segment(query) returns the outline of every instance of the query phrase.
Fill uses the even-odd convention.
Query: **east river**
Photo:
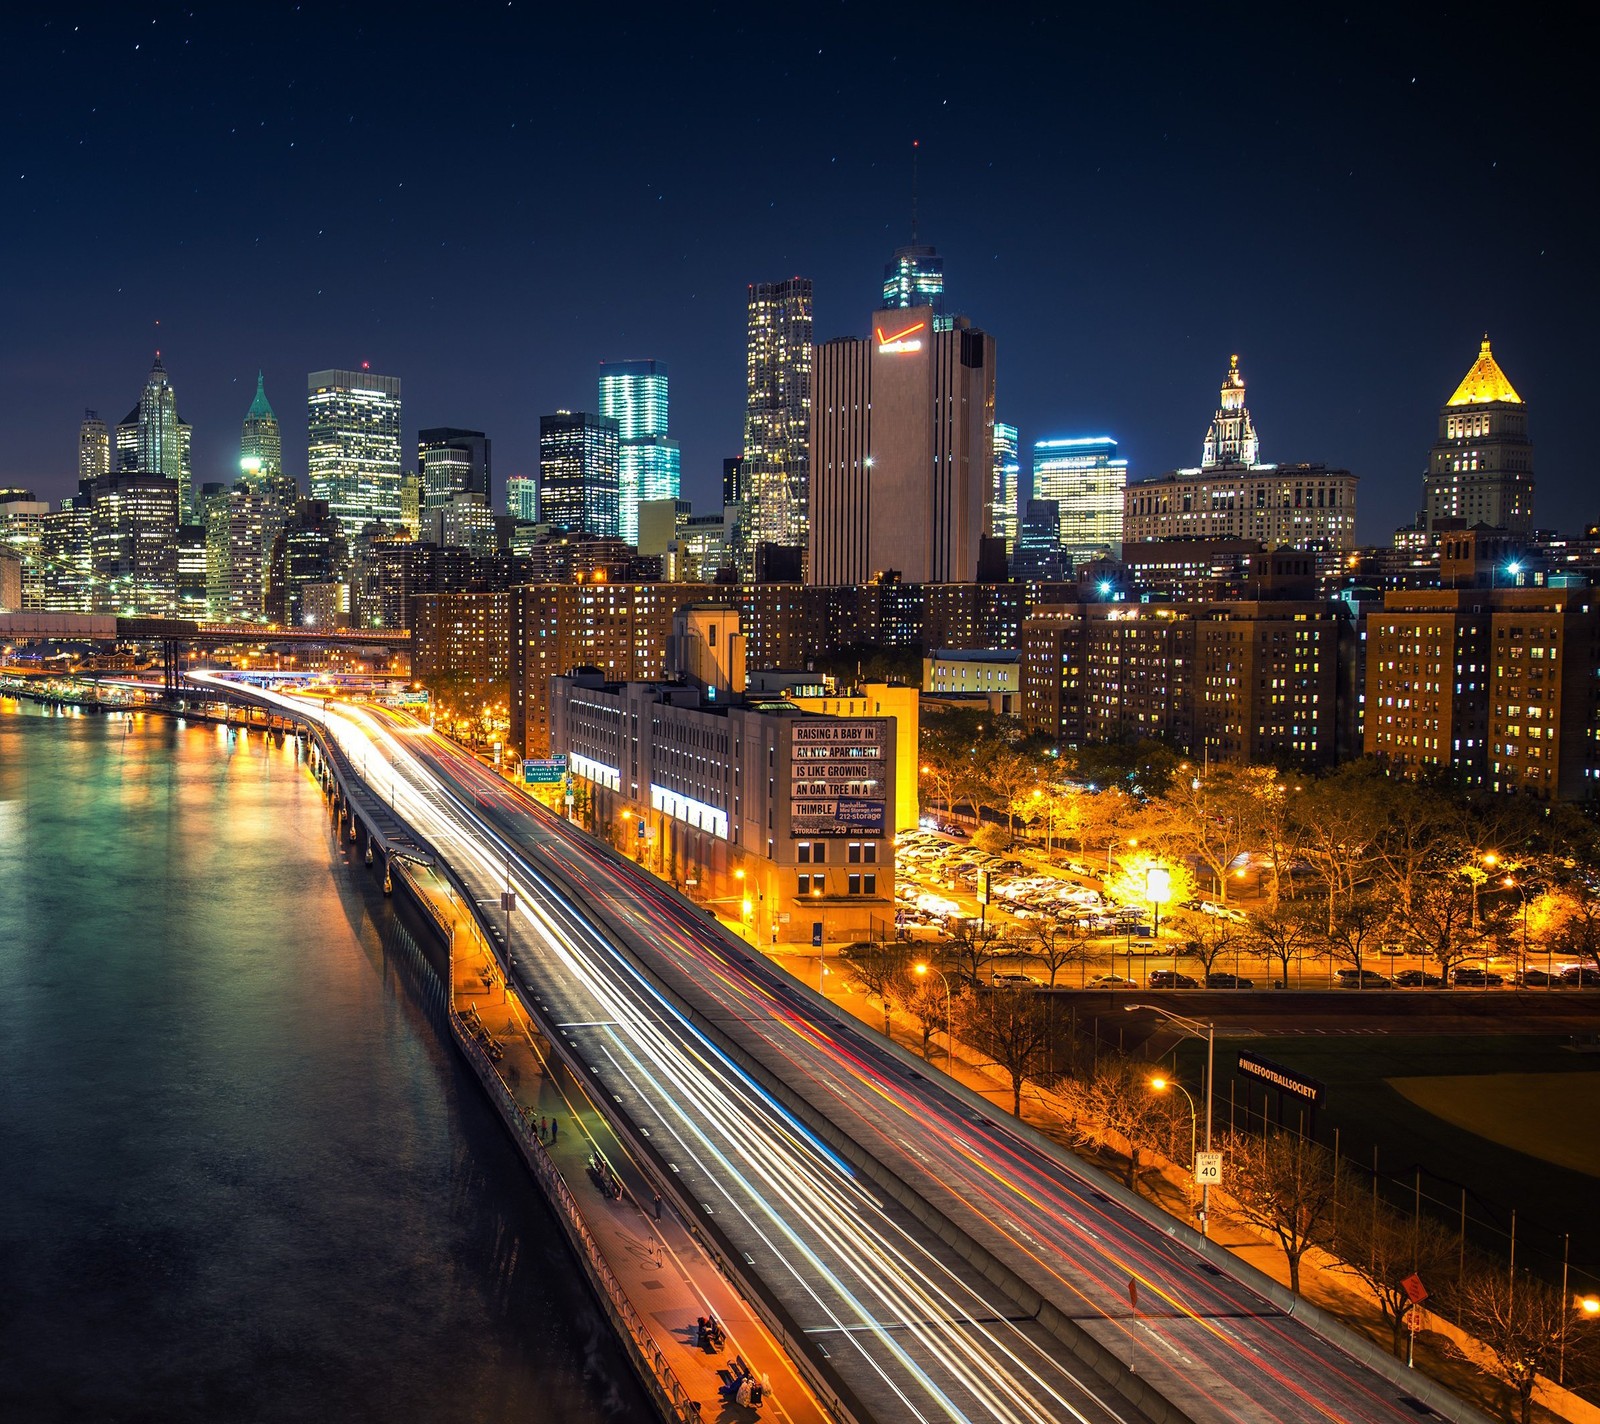
[[[424,973],[396,949],[395,911],[372,876],[335,838],[321,798],[290,743],[165,718],[56,715],[0,699],[0,1419],[26,1421],[597,1421],[647,1419],[650,1413],[535,1186],[442,1033]]]

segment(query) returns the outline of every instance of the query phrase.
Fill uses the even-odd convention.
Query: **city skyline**
[[[694,101],[663,121],[660,139],[579,178],[552,223],[538,178],[584,127],[574,80],[529,99],[498,54],[528,32],[518,18],[464,16],[446,40],[483,63],[486,81],[460,115],[419,123],[389,116],[366,77],[310,62],[305,21],[286,10],[244,47],[240,21],[157,8],[155,25],[119,18],[18,26],[20,94],[7,255],[38,279],[12,297],[2,478],[54,499],[70,491],[82,409],[124,410],[159,347],[195,430],[195,479],[224,478],[258,367],[279,399],[286,467],[305,476],[302,414],[287,397],[313,368],[371,366],[408,382],[407,432],[446,424],[488,431],[506,475],[536,471],[539,413],[590,407],[597,362],[641,353],[670,366],[685,497],[710,508],[723,458],[741,450],[746,285],[803,275],[815,283],[817,340],[859,335],[892,255],[912,237],[911,140],[921,139],[916,238],[943,258],[946,305],[997,336],[998,415],[1024,439],[1112,432],[1137,479],[1188,465],[1220,363],[1239,352],[1274,459],[1345,466],[1365,479],[1360,539],[1379,543],[1412,517],[1438,411],[1486,330],[1529,409],[1540,465],[1536,523],[1569,528],[1587,520],[1580,356],[1595,302],[1582,262],[1580,197],[1563,181],[1559,110],[1503,107],[1483,135],[1472,55],[1473,21],[1251,18],[1239,40],[1244,70],[1298,72],[1346,101],[1313,114],[1282,109],[1195,125],[1185,49],[1202,20],[1167,17],[1152,45],[1114,19],[1095,20],[1082,39],[1138,68],[1141,103],[1101,115],[1095,104],[1126,78],[1092,77],[1070,127],[1026,80],[1056,60],[1069,35],[1046,16],[1003,17],[978,35],[962,62],[1007,66],[1015,77],[987,117],[946,59],[914,65],[879,22],[821,22],[783,61],[808,90],[833,101],[876,86],[873,106],[831,103],[779,175],[751,157],[774,136],[768,119],[727,126],[721,72],[751,38],[739,25],[669,28],[641,13],[611,35],[608,73],[619,86],[644,65],[675,60]],[[201,196],[175,195],[172,231],[106,230],[89,216],[118,199],[135,110],[170,128],[175,157]],[[447,155],[492,192],[471,233],[415,219],[431,198],[430,161]],[[1504,234],[1473,218],[1437,223],[1437,184],[1447,171],[1474,193],[1474,209],[1517,205]],[[322,198],[350,135],[387,145],[330,203]],[[1252,199],[1211,223],[1218,165],[1240,161],[1251,174]],[[427,32],[403,17],[377,36],[377,73],[415,53]],[[365,43],[352,14],[319,19],[318,58],[334,61]],[[1551,78],[1560,66],[1550,34],[1510,38],[1520,71]],[[612,115],[578,149],[595,154],[627,125]],[[242,163],[253,173],[245,205],[221,184]],[[226,303],[244,271],[254,294],[246,318]],[[1115,223],[1070,220],[1111,204]]]

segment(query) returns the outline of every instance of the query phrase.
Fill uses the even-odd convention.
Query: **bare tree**
[[[1298,856],[1310,866],[1322,888],[1327,924],[1331,928],[1340,904],[1352,901],[1360,884],[1372,875],[1374,868],[1369,851],[1382,826],[1381,791],[1373,773],[1362,764],[1305,785],[1293,801],[1292,810],[1297,829]]]
[[[1049,975],[1049,987],[1055,988],[1059,971],[1070,964],[1086,965],[1089,958],[1088,949],[1081,937],[1081,929],[1076,920],[1059,920],[1049,916],[1040,916],[1025,922],[1023,938],[1028,942],[1028,953],[1041,960]]]
[[[1375,889],[1357,893],[1351,898],[1336,906],[1325,937],[1330,958],[1357,970],[1359,983],[1364,976],[1365,960],[1377,950],[1390,923],[1394,907],[1386,892]]]
[[[999,932],[993,925],[985,926],[968,920],[959,924],[945,944],[944,950],[963,982],[975,989],[982,981],[983,970],[991,965],[1002,951]]]
[[[1050,1002],[1032,989],[1004,988],[983,993],[964,1001],[961,1029],[962,1037],[1008,1075],[1014,1115],[1020,1117],[1022,1086],[1026,1078],[1043,1070],[1053,1028]]]
[[[1340,1200],[1337,1221],[1337,1236],[1333,1246],[1337,1270],[1357,1277],[1370,1288],[1391,1335],[1391,1352],[1404,1359],[1403,1337],[1414,1306],[1404,1282],[1414,1275],[1437,1291],[1441,1281],[1453,1273],[1458,1251],[1458,1241],[1431,1219],[1402,1216],[1374,1194]]]
[[[1571,893],[1563,897],[1561,916],[1548,939],[1553,953],[1578,959],[1581,964],[1600,969],[1600,898],[1586,887],[1575,887]]]
[[[1418,882],[1441,863],[1459,863],[1468,852],[1460,830],[1460,809],[1437,789],[1404,782],[1390,782],[1381,801],[1382,819],[1372,846],[1382,874],[1396,894],[1404,911],[1410,910]]]
[[[1570,1299],[1556,1287],[1525,1274],[1518,1275],[1502,1267],[1486,1265],[1472,1269],[1464,1280],[1457,1312],[1460,1325],[1489,1352],[1492,1374],[1507,1387],[1523,1424],[1531,1424],[1533,1396],[1540,1374],[1548,1375],[1563,1352],[1567,1364],[1589,1349],[1592,1336],[1588,1330],[1572,1330],[1573,1318]]]
[[[1331,1237],[1335,1190],[1334,1162],[1330,1152],[1309,1140],[1283,1130],[1260,1135],[1232,1133],[1222,1143],[1229,1170],[1225,1190],[1235,1199],[1246,1219],[1273,1234],[1284,1253],[1294,1294],[1299,1294],[1301,1261],[1311,1246],[1326,1244]]]
[[[1268,882],[1268,904],[1275,909],[1279,902],[1285,869],[1298,855],[1302,826],[1294,811],[1294,801],[1302,790],[1298,784],[1293,787],[1267,768],[1252,768],[1250,772],[1255,784],[1253,815],[1256,846],[1264,855],[1270,870]]]
[[[1003,810],[1007,818],[1006,828],[1009,836],[1014,830],[1018,811],[1026,801],[1030,791],[1039,785],[1040,768],[1037,759],[1015,750],[1002,749],[989,756],[979,770],[985,803],[995,810]]]
[[[1080,1144],[1107,1149],[1126,1158],[1125,1181],[1129,1189],[1137,1192],[1143,1155],[1151,1151],[1170,1151],[1175,1109],[1168,1096],[1152,1092],[1149,1065],[1115,1054],[1102,1055],[1087,1077],[1064,1081],[1057,1090],[1068,1103],[1071,1129]]]
[[[884,940],[858,944],[849,949],[846,960],[848,979],[865,993],[879,998],[883,1007],[885,1037],[891,1036],[891,1015],[895,986],[906,971],[909,959],[909,946],[902,940]]]
[[[1409,900],[1404,902],[1397,918],[1405,937],[1418,952],[1435,960],[1447,982],[1453,969],[1476,949],[1483,931],[1474,914],[1475,889],[1456,867],[1449,867],[1418,875],[1412,882]]]
[[[904,966],[887,988],[895,1002],[917,1022],[922,1038],[922,1057],[929,1059],[931,1035],[938,1030],[949,1031],[947,1011],[952,1004],[945,983],[936,974],[917,974],[911,966]]]
[[[1269,963],[1277,965],[1284,988],[1288,986],[1290,965],[1312,941],[1314,930],[1311,913],[1291,903],[1280,903],[1276,910],[1253,917],[1249,927],[1249,940],[1255,952]]]
[[[1197,859],[1210,871],[1216,883],[1218,899],[1225,903],[1228,891],[1228,870],[1235,858],[1249,850],[1256,833],[1254,799],[1261,789],[1262,779],[1254,769],[1214,768],[1203,777],[1176,780],[1165,798],[1152,806],[1146,818],[1148,830],[1141,833],[1176,854]]]
[[[1193,928],[1192,936],[1186,947],[1187,956],[1199,964],[1204,974],[1209,976],[1217,962],[1229,951],[1237,949],[1244,938],[1243,927],[1225,917],[1203,916]]]

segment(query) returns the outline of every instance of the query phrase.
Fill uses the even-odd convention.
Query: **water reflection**
[[[295,745],[167,719],[49,716],[0,702],[0,1201],[0,1418],[128,1420],[311,1419],[599,1421],[649,1415],[558,1233],[499,1126],[442,1041],[423,975],[384,947],[390,907],[348,846],[340,846]]]

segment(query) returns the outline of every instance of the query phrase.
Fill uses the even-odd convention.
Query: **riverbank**
[[[449,881],[429,868],[402,861],[397,867],[407,894],[425,914],[448,954],[451,1034],[563,1225],[571,1249],[664,1419],[690,1424],[702,1418],[755,1419],[758,1411],[724,1404],[723,1394],[740,1363],[767,1386],[763,1409],[799,1424],[824,1424],[826,1417],[786,1356],[629,1149],[537,1016],[506,978],[475,914],[468,915]],[[717,1318],[725,1338],[717,1349],[702,1343],[696,1323],[704,1316]]]

